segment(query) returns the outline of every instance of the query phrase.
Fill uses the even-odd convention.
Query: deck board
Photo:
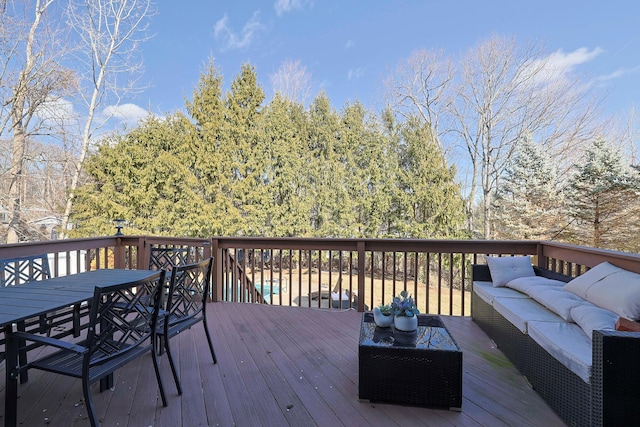
[[[212,363],[202,324],[173,338],[172,345],[184,392],[181,397],[177,394],[166,355],[159,359],[169,406],[163,407],[158,393],[150,354],[116,372],[114,389],[99,394],[97,383],[93,389],[93,400],[103,426],[303,426],[443,426],[563,426],[562,421],[529,386],[526,381],[470,318],[443,316],[443,320],[463,351],[463,400],[461,412],[367,402],[358,400],[358,338],[361,314],[351,310],[326,310],[314,308],[277,307],[237,303],[208,304],[208,318],[219,364]],[[29,383],[19,386],[19,422],[23,425],[44,425],[46,417],[51,425],[88,425],[80,381],[38,371],[29,371]],[[1,384],[0,399],[4,399],[4,384]],[[0,422],[4,422],[3,406],[0,410]],[[4,363],[0,367],[4,377]]]

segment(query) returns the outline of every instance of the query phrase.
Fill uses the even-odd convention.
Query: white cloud
[[[242,31],[238,34],[230,27],[228,17],[226,14],[214,24],[214,36],[216,40],[220,40],[224,45],[222,49],[224,50],[239,49],[248,47],[253,40],[256,34],[265,29],[265,27],[260,21],[260,12],[256,11],[243,27]]]
[[[596,80],[602,81],[606,81],[615,79],[623,77],[627,75],[633,74],[640,73],[640,65],[632,68],[621,68],[607,75],[601,76]]]
[[[591,51],[584,47],[565,54],[561,49],[551,54],[548,58],[547,67],[548,69],[561,75],[565,75],[573,71],[576,66],[586,63],[594,59],[599,55],[604,52],[601,48],[597,47]]]
[[[355,46],[355,42],[352,40],[348,40],[345,44],[345,51],[350,49],[354,47]]]
[[[364,74],[364,69],[361,67],[357,67],[355,68],[349,69],[347,77],[348,77],[348,80],[352,80],[357,79],[363,76]]]
[[[105,107],[101,113],[104,118],[115,118],[121,123],[132,127],[137,125],[139,121],[148,116],[149,112],[136,104],[128,103],[127,104],[115,105]]]
[[[35,114],[41,120],[45,122],[53,121],[58,122],[69,123],[78,117],[73,104],[69,101],[62,98],[52,99],[39,106]]]
[[[274,3],[274,8],[278,16],[282,16],[284,14],[292,11],[301,9],[308,4],[312,4],[312,0],[276,0]]]

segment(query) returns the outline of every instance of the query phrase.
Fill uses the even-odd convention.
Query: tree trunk
[[[23,185],[23,162],[26,149],[26,136],[24,130],[19,122],[14,126],[13,133],[14,131],[12,154],[12,159],[9,174],[10,178],[9,195],[9,199],[11,206],[8,206],[9,212],[9,219],[7,239],[7,243],[19,243],[19,229],[22,222],[21,211],[21,192]]]

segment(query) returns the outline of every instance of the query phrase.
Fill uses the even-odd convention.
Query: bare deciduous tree
[[[442,146],[444,141],[441,136],[449,130],[448,126],[440,126],[441,120],[447,120],[447,112],[452,101],[452,94],[451,85],[454,76],[452,60],[444,57],[442,52],[428,51],[423,49],[412,53],[408,60],[399,64],[392,76],[385,81],[387,97],[393,111],[403,116],[405,119],[416,115],[431,127],[433,139],[447,152],[447,147]]]
[[[299,60],[293,61],[289,60],[282,63],[276,72],[269,77],[273,88],[274,94],[278,93],[284,98],[296,103],[305,104],[311,95],[311,76],[307,71],[306,67],[302,65]]]
[[[59,100],[74,83],[73,73],[61,66],[59,60],[68,50],[57,42],[62,39],[52,11],[55,0],[37,0],[35,4],[19,2],[6,2],[0,21],[0,53],[2,57],[0,73],[0,90],[2,105],[0,128],[0,135],[6,135],[12,138],[12,147],[8,195],[9,223],[7,235],[7,243],[14,243],[20,241],[20,234],[24,221],[22,217],[21,198],[25,174],[25,163],[28,143],[30,136],[49,132],[48,123],[54,118],[49,115],[37,116],[43,107]]]
[[[457,123],[456,127],[457,135],[464,143],[472,169],[472,179],[468,201],[468,213],[473,212],[472,206],[476,201],[476,187],[481,189],[481,198],[484,238],[492,238],[491,221],[491,197],[498,187],[500,178],[513,153],[515,147],[527,133],[544,146],[549,155],[554,156],[559,166],[579,146],[592,139],[595,132],[597,103],[589,97],[586,85],[582,85],[578,79],[569,79],[555,68],[550,56],[546,55],[538,44],[519,46],[513,38],[493,37],[471,50],[462,58],[461,65],[462,72],[453,111]]]
[[[81,75],[85,77],[81,82],[80,96],[86,109],[83,113],[83,126],[80,150],[68,193],[62,224],[62,234],[66,230],[73,203],[74,193],[79,184],[81,174],[85,160],[96,132],[105,125],[108,117],[97,120],[96,114],[99,107],[107,102],[116,106],[124,95],[140,89],[137,85],[137,78],[142,64],[136,61],[139,44],[147,39],[148,20],[153,13],[151,0],[79,0],[70,2],[68,14],[73,29],[77,32],[80,42],[77,58]]]

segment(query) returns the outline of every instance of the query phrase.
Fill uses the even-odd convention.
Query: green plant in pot
[[[413,297],[404,289],[399,296],[394,297],[392,304],[391,303],[392,312],[394,316],[394,327],[399,330],[404,331],[415,331],[417,328],[417,315],[420,313],[415,304]]]
[[[389,304],[381,304],[373,309],[374,321],[377,326],[382,327],[388,327],[392,325],[393,321],[393,315],[392,306]]]

